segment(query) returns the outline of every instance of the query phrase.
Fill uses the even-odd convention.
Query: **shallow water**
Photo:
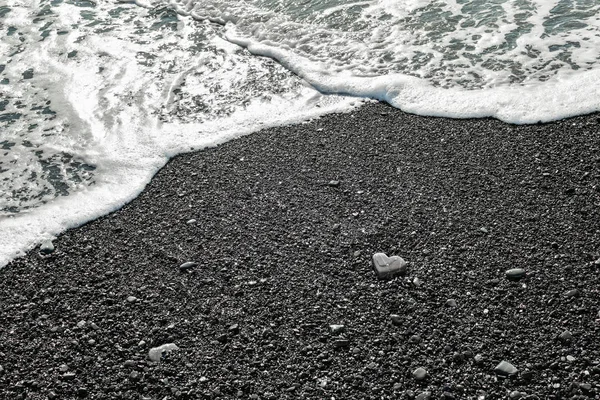
[[[0,11],[0,266],[43,239],[111,211],[135,197],[154,174],[174,154],[220,143],[267,126],[300,121],[330,112],[350,109],[364,98],[377,98],[412,113],[457,117],[493,116],[515,124],[545,121],[600,110],[598,59],[600,44],[600,2],[587,0],[449,1],[423,0],[317,1],[259,0],[239,2],[199,0],[175,1],[152,0],[133,3],[95,2],[86,0],[50,1],[9,0]]]

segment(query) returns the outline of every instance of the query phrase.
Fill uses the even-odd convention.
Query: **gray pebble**
[[[518,371],[518,369],[507,361],[502,361],[495,367],[494,372],[499,375],[506,376],[510,376],[516,374]]]
[[[185,272],[197,266],[197,263],[195,262],[186,262],[180,265],[179,269],[181,272]]]
[[[54,252],[55,248],[52,241],[50,240],[43,242],[40,246],[39,250],[41,254],[45,255],[52,254],[50,253]]]
[[[457,303],[456,300],[452,299],[448,299],[445,304],[448,307],[453,307],[451,308],[457,307]]]
[[[509,280],[513,281],[517,281],[521,279],[526,276],[526,272],[524,269],[520,268],[514,268],[506,271],[506,278]]]
[[[424,368],[418,367],[413,373],[414,378],[418,381],[421,381],[427,378],[428,373],[427,372]]]
[[[388,279],[392,279],[399,275],[405,275],[407,271],[407,262],[399,256],[395,256],[389,257],[383,253],[377,253],[372,256],[373,266],[375,271],[378,278],[383,280]]]

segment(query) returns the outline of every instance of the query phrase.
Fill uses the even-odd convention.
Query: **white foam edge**
[[[570,117],[600,111],[600,70],[592,70],[575,74],[571,77],[522,86],[501,87],[477,90],[470,90],[459,88],[446,89],[434,86],[422,79],[402,74],[394,74],[372,77],[355,76],[348,72],[332,74],[327,72],[327,66],[298,55],[284,48],[280,48],[237,35],[231,23],[226,34],[227,40],[247,49],[253,54],[272,58],[319,90],[324,93],[346,95],[370,98],[384,101],[397,108],[409,113],[425,116],[456,118],[460,119],[493,117],[505,122],[515,124],[528,124],[553,121]]]
[[[115,211],[136,198],[144,189],[158,170],[164,166],[171,157],[182,153],[219,145],[239,137],[267,128],[302,123],[331,113],[351,111],[362,103],[356,99],[340,97],[328,100],[312,89],[306,88],[306,92],[302,99],[303,103],[289,101],[287,106],[282,105],[283,100],[271,107],[261,107],[259,103],[252,108],[236,114],[231,120],[194,125],[181,124],[172,126],[172,130],[194,129],[203,131],[195,140],[195,135],[183,134],[179,135],[180,140],[177,144],[157,143],[155,157],[148,156],[153,152],[142,152],[146,155],[138,159],[136,165],[127,159],[123,160],[119,159],[119,154],[115,154],[112,163],[103,167],[111,172],[106,180],[82,189],[67,196],[57,198],[31,211],[0,218],[0,268],[4,267],[12,260],[23,255],[44,241],[53,239],[66,230],[78,227],[88,222]],[[98,176],[102,176],[102,170],[98,170]]]

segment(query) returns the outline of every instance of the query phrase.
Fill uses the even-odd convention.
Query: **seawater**
[[[215,145],[265,127],[302,121],[328,113],[353,109],[365,99],[382,100],[411,113],[459,118],[492,116],[511,123],[531,123],[552,120],[599,110],[600,2],[593,0],[381,0],[360,1],[318,0],[300,2],[287,0],[212,1],[208,0],[138,0],[132,3],[82,0],[10,0],[0,3],[0,267],[39,242],[116,209],[135,197],[165,162],[176,154]]]

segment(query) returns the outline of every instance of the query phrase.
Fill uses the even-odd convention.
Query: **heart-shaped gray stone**
[[[398,275],[405,275],[407,271],[407,262],[399,256],[395,256],[389,257],[383,253],[377,253],[372,256],[373,262],[373,266],[378,278],[383,280],[387,279],[391,279]]]

